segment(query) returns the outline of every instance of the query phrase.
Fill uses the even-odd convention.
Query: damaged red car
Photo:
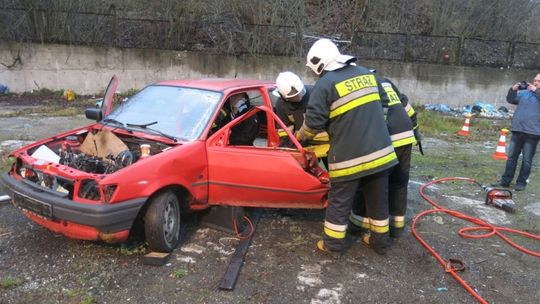
[[[215,205],[278,208],[324,208],[327,203],[328,186],[325,179],[320,177],[315,156],[303,148],[273,112],[270,92],[276,85],[272,82],[256,80],[222,79],[182,80],[161,82],[148,86],[130,98],[114,105],[113,99],[118,83],[117,77],[112,77],[100,107],[86,109],[86,117],[95,121],[89,125],[41,140],[12,152],[10,156],[14,161],[11,169],[2,175],[2,181],[12,193],[12,201],[28,218],[54,232],[76,239],[99,240],[112,243],[125,241],[136,226],[140,225],[151,250],[169,252],[175,248],[179,241],[181,213],[206,209]],[[240,126],[250,120],[257,122],[257,132],[252,144],[231,142],[235,132],[242,132]],[[224,120],[223,116],[232,112],[234,97],[239,95],[249,100],[248,112]],[[285,130],[293,146],[284,147],[277,132],[277,128]]]

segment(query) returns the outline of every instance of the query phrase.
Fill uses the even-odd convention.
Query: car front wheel
[[[144,223],[146,240],[151,250],[159,252],[171,252],[178,245],[180,232],[180,206],[178,198],[173,191],[166,191],[151,199],[150,204],[144,218]]]

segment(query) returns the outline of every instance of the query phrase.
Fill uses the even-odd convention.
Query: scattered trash
[[[445,104],[425,104],[424,109],[432,111],[435,111],[453,115],[455,116],[471,114],[477,116],[495,118],[510,118],[514,112],[503,106],[496,109],[495,105],[479,101],[475,101],[474,105],[467,105],[460,108],[452,108]]]
[[[63,98],[69,102],[71,102],[75,100],[75,94],[73,90],[67,89],[69,90],[65,90],[63,94]]]
[[[435,290],[439,291],[437,292],[448,291],[448,288],[446,287],[440,287]]]
[[[9,201],[11,199],[10,196],[6,195],[0,195],[0,202]]]
[[[6,85],[0,84],[0,94],[7,94],[9,93],[9,89]]]
[[[439,224],[439,225],[443,225],[444,223],[444,219],[443,221],[442,217],[438,216],[434,216],[433,219],[433,221]]]
[[[447,105],[445,104],[425,104],[424,107],[427,110],[435,111],[439,112],[450,113],[455,112],[454,110]]]
[[[496,109],[495,105],[478,101],[476,101],[473,106],[468,105],[462,108],[462,113],[470,113],[479,116],[483,117],[506,118],[510,116],[509,110],[503,106],[498,109]]]

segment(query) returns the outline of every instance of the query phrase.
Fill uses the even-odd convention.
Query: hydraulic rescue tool
[[[510,190],[501,188],[494,188],[482,185],[482,189],[486,192],[485,203],[487,205],[492,205],[510,213],[516,213],[516,205],[512,198],[512,193]]]

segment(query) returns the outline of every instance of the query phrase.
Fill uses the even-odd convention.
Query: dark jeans
[[[510,184],[514,177],[517,165],[517,162],[520,154],[523,153],[522,162],[520,170],[516,182],[517,185],[526,185],[531,170],[533,158],[536,152],[537,145],[540,139],[540,136],[528,134],[520,132],[512,132],[511,142],[510,140],[508,159],[506,163],[505,171],[502,176],[501,181],[504,184]]]

